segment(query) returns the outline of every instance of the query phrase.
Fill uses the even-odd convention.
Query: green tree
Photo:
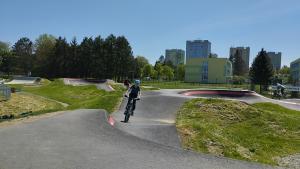
[[[260,86],[260,93],[262,93],[262,86],[266,87],[270,82],[273,75],[273,67],[271,63],[271,61],[266,52],[264,49],[262,49],[258,56],[255,59],[250,69],[250,78],[252,83],[255,84],[259,84]]]
[[[13,47],[13,51],[15,55],[17,58],[18,64],[18,68],[25,74],[27,74],[32,71],[34,59],[33,56],[33,44],[29,38],[25,37],[23,37],[17,41]]]
[[[148,60],[143,56],[137,56],[135,59],[135,77],[140,78],[142,75],[142,70],[145,65],[149,64]]]
[[[79,71],[83,74],[80,76],[86,78],[91,77],[92,72],[93,68],[92,69],[93,64],[92,64],[94,60],[95,56],[94,54],[94,50],[93,45],[94,47],[94,42],[92,38],[90,37],[85,37],[80,45],[80,55],[81,71]]]
[[[61,77],[65,77],[67,76],[68,68],[68,62],[69,64],[68,55],[68,51],[69,45],[67,42],[65,38],[59,37],[56,41],[55,46],[53,50],[53,57],[48,58],[49,65],[48,70],[48,77],[53,78]]]
[[[55,37],[53,35],[43,34],[42,33],[35,41],[35,45],[34,43],[35,49],[35,57],[33,74],[39,76],[47,77],[48,70],[49,64],[48,62],[50,57],[53,57],[54,54],[53,54],[56,41]]]
[[[66,64],[69,66],[68,71],[68,76],[70,77],[74,77],[78,78],[80,73],[80,66],[81,66],[80,62],[79,47],[76,37],[75,38],[74,36],[69,45],[68,52],[68,56],[69,60],[67,61],[70,63]]]
[[[185,77],[185,66],[182,64],[178,64],[180,65],[177,65],[176,71],[177,79],[181,81],[183,81]]]
[[[280,74],[290,74],[290,68],[288,66],[284,65],[279,71]]]
[[[143,77],[151,77],[153,72],[153,68],[152,65],[148,64],[144,66],[142,70]]]
[[[4,42],[0,41],[0,51],[9,51],[10,50],[9,47],[9,43]]]
[[[105,68],[106,68],[104,72],[105,74],[105,78],[113,78],[117,71],[116,64],[117,57],[116,50],[116,37],[114,35],[110,35],[105,39],[104,43],[103,48],[104,46],[104,60]]]
[[[116,42],[116,58],[115,65],[116,69],[115,74],[116,78],[118,81],[122,81],[131,74],[129,73],[133,71],[134,71],[134,61],[133,63],[134,58],[132,53],[132,49],[129,43],[125,37],[123,36],[119,36],[121,37],[117,37]]]
[[[158,79],[158,72],[157,71],[153,69],[151,77],[153,79]]]
[[[165,80],[172,80],[174,77],[174,70],[170,67],[166,65],[164,65],[162,69],[162,75]]]
[[[15,58],[11,52],[7,51],[0,51],[1,64],[0,65],[0,71],[5,73],[9,76],[13,71],[14,70],[16,61]]]
[[[163,65],[158,61],[155,63],[154,69],[157,73],[157,79],[159,80],[161,77]]]
[[[172,62],[173,61],[167,60],[169,61],[165,61],[164,64],[165,65],[169,66],[170,68],[175,69],[175,67]]]
[[[108,69],[106,63],[105,64],[104,51],[104,39],[101,38],[101,36],[97,36],[94,40],[94,44],[93,42],[94,48],[94,54],[93,69],[93,76],[96,78],[100,78],[98,79],[104,78],[105,72]]]
[[[232,63],[233,67],[233,75],[237,76],[241,76],[245,75],[247,70],[246,65],[243,59],[242,58],[241,54],[239,50],[238,49],[232,57],[231,55],[229,59]]]

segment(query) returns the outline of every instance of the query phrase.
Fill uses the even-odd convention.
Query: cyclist
[[[127,90],[128,90],[130,85],[130,82],[127,78],[126,81],[125,79],[123,83]]]
[[[133,103],[132,114],[131,114],[133,117],[133,111],[135,110],[136,104],[136,99],[140,99],[141,94],[140,89],[140,80],[135,80],[134,83],[135,84],[131,86],[126,93],[125,96],[128,96],[129,93],[129,97],[127,105],[129,104],[132,99],[133,99]]]

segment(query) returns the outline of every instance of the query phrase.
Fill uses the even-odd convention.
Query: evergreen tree
[[[68,55],[69,61],[68,59],[69,64],[68,62],[69,69],[68,67],[68,73],[69,77],[79,77],[80,72],[79,74],[80,62],[78,44],[75,36],[70,43],[69,48]]]
[[[86,78],[90,77],[92,70],[92,64],[94,56],[94,52],[93,48],[94,44],[93,40],[90,36],[90,38],[85,37],[80,45],[80,77]]]
[[[7,67],[11,63],[16,63],[18,61],[18,68],[27,74],[34,66],[34,73],[39,76],[51,78],[66,77],[97,78],[113,78],[118,81],[122,80],[135,72],[140,72],[144,65],[148,63],[147,59],[143,57],[134,58],[132,54],[132,49],[128,41],[124,36],[116,37],[113,35],[108,36],[104,41],[99,35],[96,39],[85,37],[79,46],[75,37],[69,44],[65,38],[59,37],[56,40],[52,35],[42,34],[35,40],[35,54],[36,58],[33,63],[33,43],[27,38],[21,38],[13,47],[13,51],[17,59],[15,60],[8,60],[15,57],[8,58],[3,53],[0,57],[0,62],[5,62],[1,66],[1,70],[5,72],[12,72],[12,69],[8,70]]]
[[[68,56],[68,51],[69,45],[66,40],[65,38],[59,37],[56,41],[53,53],[53,56],[49,58],[49,68],[48,66],[49,77],[52,78],[63,77],[67,77],[68,67],[68,61],[69,63]]]
[[[16,60],[12,53],[9,51],[0,51],[0,57],[1,61],[0,66],[0,71],[5,73],[9,76],[13,71],[16,65]]]
[[[118,81],[122,81],[126,78],[124,77],[128,77],[129,73],[129,72],[134,70],[133,59],[134,59],[133,56],[131,46],[130,46],[128,41],[127,40],[124,36],[120,36],[122,37],[117,37],[116,42],[116,57],[115,64],[116,70],[115,75]]]
[[[105,39],[104,46],[104,63],[106,66],[105,74],[105,78],[115,78],[114,75],[115,75],[117,70],[116,65],[116,56],[117,58],[116,51],[116,37],[114,35],[110,35]]]
[[[18,65],[19,70],[23,73],[27,75],[32,70],[33,66],[34,59],[33,56],[33,44],[29,38],[25,37],[23,37],[17,41],[13,47],[13,51],[16,57],[17,57]]]
[[[104,56],[104,40],[100,37],[102,36],[99,36],[95,38],[94,41],[93,46],[94,44],[94,58],[95,56],[93,63],[93,69],[92,71],[93,77],[101,79],[102,78],[104,78],[104,76],[107,64],[106,66],[104,62],[105,61]]]
[[[250,69],[250,78],[253,84],[259,84],[260,86],[260,94],[262,91],[262,86],[267,86],[270,82],[273,75],[273,67],[271,63],[271,61],[266,52],[264,49],[262,49],[258,56],[255,59]]]
[[[231,55],[229,59],[232,63],[233,67],[233,75],[238,76],[242,76],[246,74],[246,65],[243,59],[242,58],[242,57],[239,50],[237,50],[235,54],[232,57]]]

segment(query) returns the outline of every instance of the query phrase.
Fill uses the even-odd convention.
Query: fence
[[[11,88],[5,85],[1,84],[0,85],[0,100],[9,100],[11,96]]]
[[[300,87],[296,86],[283,86],[285,87],[285,91],[294,92],[300,92]],[[270,86],[269,89],[272,90],[277,90],[277,86]]]

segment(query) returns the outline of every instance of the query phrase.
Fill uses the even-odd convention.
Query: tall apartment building
[[[267,52],[267,55],[270,57],[273,67],[274,70],[279,70],[281,67],[281,57],[282,53],[281,52],[275,53],[277,52]]]
[[[185,51],[180,49],[167,49],[165,52],[165,57],[166,55],[165,59],[166,63],[167,61],[171,61],[174,66],[176,66],[180,64],[185,64]]]
[[[188,60],[194,58],[208,58],[211,53],[211,42],[210,42],[207,40],[194,40],[192,41],[187,41],[186,44],[186,60]]]
[[[300,84],[300,58],[290,63],[290,72],[292,79],[295,84],[299,86]]]
[[[249,70],[249,63],[250,51],[250,47],[231,47],[230,50],[230,55],[228,56],[234,56],[236,53],[238,51],[246,65],[247,70]]]

